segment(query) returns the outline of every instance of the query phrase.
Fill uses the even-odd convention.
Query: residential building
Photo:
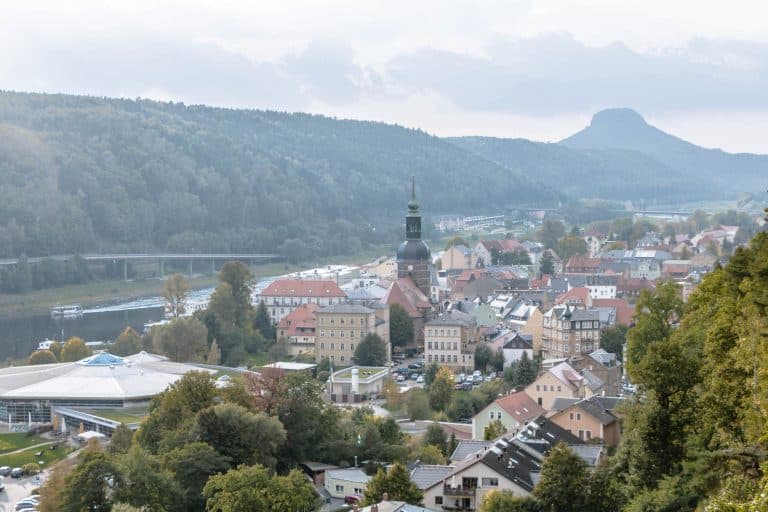
[[[346,496],[351,495],[363,496],[368,483],[371,478],[361,468],[347,468],[343,469],[335,469],[325,471],[325,488],[332,497],[342,499]]]
[[[472,438],[479,440],[484,439],[484,433],[489,424],[497,420],[502,422],[508,432],[517,432],[529,421],[547,412],[524,392],[520,391],[495,400],[475,415],[472,419]]]
[[[441,256],[442,270],[471,269],[475,268],[477,261],[477,257],[470,248],[463,245],[454,245],[447,248]]]
[[[530,495],[537,481],[541,468],[541,459],[532,454],[530,450],[513,443],[513,438],[501,438],[493,443],[488,449],[475,453],[460,463],[447,475],[424,490],[424,506],[444,511],[476,511],[487,494],[492,491],[502,490],[511,492],[515,496],[525,497]]]
[[[588,275],[586,278],[586,286],[592,299],[613,299],[617,297],[618,275]]]
[[[347,296],[335,281],[327,280],[279,279],[269,284],[257,297],[258,302],[264,303],[274,323],[278,324],[288,314],[302,304],[316,304],[320,306],[326,306],[343,302]]]
[[[596,258],[588,258],[582,255],[572,255],[564,267],[564,273],[589,273],[589,274],[598,272],[600,267],[600,259]]]
[[[581,440],[588,441],[599,439],[607,446],[614,446],[618,444],[620,437],[620,425],[617,417],[603,407],[600,396],[595,396],[583,399],[569,405],[549,418],[554,423],[574,434]]]
[[[376,309],[356,304],[345,304],[326,306],[315,311],[316,334],[314,351],[316,361],[320,362],[325,357],[337,365],[347,365],[352,364],[355,351],[359,343],[369,334],[376,334],[380,337],[387,348],[388,361],[390,357],[389,328],[388,322],[379,316],[385,315],[388,320],[388,306],[382,305]],[[376,315],[379,310],[381,315]]]
[[[315,323],[314,312],[321,307],[316,304],[302,304],[281,319],[277,326],[277,339],[287,339],[289,347],[289,353],[294,356],[300,355],[309,352],[314,352],[315,348]]]
[[[692,268],[692,264],[690,260],[667,260],[662,263],[662,277],[670,279],[685,279],[691,272]]]
[[[544,369],[533,383],[529,384],[525,389],[525,393],[539,405],[548,411],[551,410],[556,398],[560,397],[579,398],[583,398],[585,393],[584,386],[584,378],[572,367],[566,362],[562,362],[549,368]]]
[[[534,346],[534,350],[540,349],[545,358],[567,357],[584,353],[589,353],[599,347],[600,331],[599,312],[589,309],[575,309],[568,305],[553,307],[543,315],[543,329],[540,347]]]
[[[387,258],[383,258],[377,262],[377,264],[371,268],[369,272],[374,275],[380,278],[393,278],[397,276],[397,263],[394,257]]]
[[[331,374],[327,383],[327,392],[332,402],[337,403],[357,403],[376,398],[380,395],[383,389],[383,383],[390,373],[388,367],[372,367],[355,366],[337,371]]]
[[[512,335],[507,337],[504,341],[502,348],[504,356],[504,368],[508,367],[514,362],[520,360],[525,353],[529,360],[533,360],[533,336],[529,334],[522,334],[518,332],[513,332]]]
[[[468,314],[458,311],[453,311],[442,314],[425,324],[424,351],[425,362],[429,364],[433,362],[450,367],[456,372],[472,371],[474,367],[474,358],[477,330],[475,318]]]

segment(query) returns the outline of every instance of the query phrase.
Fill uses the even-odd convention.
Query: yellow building
[[[377,334],[384,342],[387,352],[387,361],[390,360],[389,325],[389,307],[382,304],[377,304],[372,307],[352,304],[336,304],[318,309],[315,313],[315,353],[316,361],[320,362],[323,358],[327,358],[340,367],[353,364],[353,356],[358,345],[369,333]]]
[[[451,367],[454,372],[465,372],[474,370],[474,358],[476,335],[476,323],[474,317],[459,311],[452,311],[427,322],[424,328],[424,352],[426,364],[434,363]]]

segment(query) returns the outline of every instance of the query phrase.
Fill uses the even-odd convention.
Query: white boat
[[[55,318],[70,318],[79,317],[83,315],[83,307],[79,304],[71,304],[73,305],[56,306],[51,309],[51,316]]]
[[[52,344],[57,343],[57,341],[55,340],[51,340],[46,338],[46,339],[38,343],[37,351],[38,350],[49,350]]]

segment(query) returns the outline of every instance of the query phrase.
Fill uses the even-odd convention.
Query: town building
[[[314,351],[317,363],[326,358],[339,366],[352,364],[355,351],[360,342],[369,334],[375,334],[379,336],[386,347],[387,353],[387,360],[390,360],[389,323],[389,307],[380,303],[374,307],[368,307],[357,304],[339,303],[320,308],[315,311],[316,333]]]
[[[475,268],[477,261],[477,257],[470,248],[463,245],[452,245],[445,250],[442,255],[441,258],[442,269],[447,271],[469,269]]]
[[[434,363],[451,367],[456,373],[474,370],[474,358],[477,330],[475,318],[468,314],[458,311],[453,311],[442,314],[426,323],[424,339],[424,356],[427,364]]]
[[[540,350],[544,358],[568,357],[579,354],[591,352],[599,347],[600,331],[599,311],[588,309],[575,309],[568,305],[553,307],[543,315],[543,328],[540,347],[534,346],[534,351]]]
[[[353,366],[331,373],[327,383],[327,392],[332,402],[337,403],[358,403],[378,397],[382,393],[384,380],[389,376],[389,369],[385,367],[373,367]]]
[[[587,398],[576,401],[567,400],[563,402],[571,402],[548,419],[554,423],[569,431],[584,441],[600,440],[607,446],[616,446],[620,438],[620,426],[618,417],[606,409],[603,401],[615,403],[616,399],[597,396]],[[555,403],[553,407],[559,407]]]
[[[584,377],[580,374],[566,362],[562,362],[541,372],[537,379],[525,388],[525,393],[539,405],[548,411],[552,410],[553,404],[558,397],[583,398],[585,395]]]
[[[586,286],[592,299],[613,299],[617,297],[618,275],[588,275],[586,278]]]
[[[279,279],[269,284],[257,297],[257,301],[264,303],[273,322],[277,324],[287,315],[302,304],[316,304],[320,306],[326,306],[341,303],[346,299],[346,295],[335,281],[329,280]]]
[[[308,352],[314,352],[315,348],[315,321],[314,312],[321,307],[316,304],[302,304],[281,319],[277,326],[277,339],[283,339],[287,340],[289,348],[289,353],[294,356],[302,355]]]
[[[361,468],[346,468],[344,469],[334,469],[325,471],[325,488],[332,497],[342,499],[348,496],[354,495],[362,497],[371,478]]]
[[[505,428],[505,432],[517,432],[529,421],[547,412],[533,400],[525,392],[521,391],[503,397],[496,400],[477,413],[472,419],[472,438],[478,440],[484,439],[485,429],[494,421],[501,421]]]

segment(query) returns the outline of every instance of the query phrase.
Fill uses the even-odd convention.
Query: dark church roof
[[[409,240],[402,243],[397,250],[397,261],[430,261],[431,257],[429,248],[424,241],[420,240]]]

